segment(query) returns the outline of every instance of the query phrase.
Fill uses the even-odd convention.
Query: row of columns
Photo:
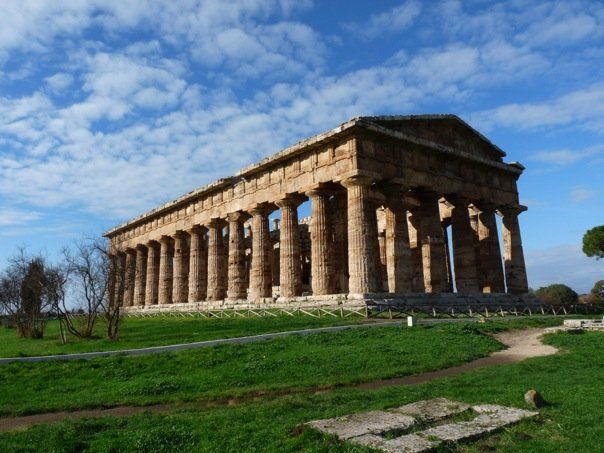
[[[425,292],[446,292],[452,290],[448,242],[443,230],[439,209],[440,194],[429,191],[417,191],[418,205],[406,205],[405,186],[393,184],[380,187],[381,198],[376,200],[372,179],[364,176],[355,176],[340,182],[346,190],[345,222],[335,222],[329,211],[329,202],[333,192],[324,187],[318,187],[306,193],[311,202],[311,282],[313,295],[333,294],[346,287],[349,294],[363,294],[383,292],[381,266],[385,265],[388,291],[394,293]],[[123,305],[147,305],[192,302],[207,300],[255,300],[272,297],[272,252],[268,216],[276,207],[266,203],[254,207],[248,212],[240,211],[228,214],[225,219],[213,219],[208,223],[138,247],[121,255],[125,280]],[[505,278],[503,271],[494,206],[473,202],[458,196],[448,196],[447,200],[453,207],[451,211],[452,252],[456,286],[459,293],[491,292],[504,293],[506,280],[509,293],[523,293],[528,291],[517,209],[498,209],[503,218],[505,262]],[[302,295],[302,274],[300,240],[297,208],[307,197],[293,193],[274,203],[281,211],[279,258],[280,297],[290,298]],[[381,249],[378,240],[376,211],[377,203],[386,207],[386,231]],[[244,223],[251,217],[252,255],[248,285]],[[347,267],[347,285],[339,281],[336,267]],[[223,232],[228,226],[228,243],[226,250]],[[347,263],[335,262],[347,258]]]

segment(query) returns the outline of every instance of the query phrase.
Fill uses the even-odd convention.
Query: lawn
[[[357,412],[390,407],[418,400],[442,396],[474,403],[492,403],[524,407],[523,394],[529,388],[539,388],[548,402],[536,420],[523,422],[500,434],[460,446],[446,447],[440,451],[482,452],[487,451],[509,452],[526,451],[559,452],[586,452],[601,451],[601,440],[604,435],[604,413],[601,403],[604,399],[604,388],[601,384],[604,374],[604,335],[597,333],[572,334],[558,333],[547,337],[545,341],[563,350],[563,354],[548,357],[531,359],[521,363],[476,370],[466,374],[409,387],[391,387],[368,391],[340,389],[320,394],[297,394],[260,400],[231,407],[180,410],[166,415],[143,414],[126,418],[104,418],[37,426],[26,431],[0,434],[0,443],[5,451],[215,451],[268,451],[359,452],[368,451],[298,427],[306,421]],[[442,333],[437,329],[428,329],[434,339]]]
[[[170,353],[133,357],[117,356],[86,361],[27,363],[14,363],[0,366],[0,414],[18,414],[87,407],[99,407],[123,404],[141,405],[196,400],[215,400],[293,388],[326,387],[406,375],[453,366],[490,353],[501,348],[500,343],[479,331],[479,325],[465,323],[420,326],[416,328],[384,327],[287,337],[263,342],[238,345],[227,345]]]
[[[139,318],[127,317],[123,320],[119,341],[109,341],[103,337],[104,322],[99,322],[96,327],[96,334],[94,338],[81,340],[71,336],[67,344],[61,344],[59,336],[59,325],[57,321],[49,322],[43,340],[34,340],[19,338],[15,329],[0,327],[0,357],[34,356],[135,348],[185,343],[266,333],[309,328],[358,323],[365,320],[361,317],[336,318],[331,316],[319,318],[307,316],[285,316],[254,318],[237,318],[233,319],[215,318],[157,316],[159,317]]]

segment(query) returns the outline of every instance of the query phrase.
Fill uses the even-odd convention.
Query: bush
[[[555,305],[563,305],[576,304],[578,301],[578,297],[577,293],[567,286],[563,284],[553,284],[548,286],[539,288],[535,293],[535,296],[543,303]]]
[[[604,303],[604,280],[599,280],[601,281],[596,282],[591,292],[591,296],[593,303]]]

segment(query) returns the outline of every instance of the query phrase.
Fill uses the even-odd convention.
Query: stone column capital
[[[273,206],[274,205],[272,205],[268,203],[259,203],[249,208],[247,212],[253,216],[258,215],[268,215],[274,211],[275,210]]]
[[[145,244],[140,243],[142,244],[136,244],[135,249],[137,251],[143,251],[143,252],[147,250],[148,246]]]
[[[301,203],[305,201],[305,197],[297,193],[289,193],[283,198],[275,202],[276,206],[280,208],[289,207],[293,208],[297,208]]]
[[[221,218],[212,218],[204,225],[208,228],[222,228],[224,227],[226,222]]]
[[[521,205],[518,205],[514,206],[503,206],[498,208],[497,210],[499,215],[503,217],[508,217],[517,216],[523,212],[527,211],[528,207]]]
[[[158,240],[159,243],[162,244],[166,244],[170,245],[172,243],[173,239],[172,237],[167,235],[162,235]]]
[[[375,182],[375,178],[367,175],[357,174],[358,175],[353,175],[343,179],[340,181],[343,186],[347,188],[354,186],[371,186]]]
[[[228,213],[226,217],[228,222],[243,222],[249,218],[249,214],[243,211],[238,211],[234,212]]]
[[[311,198],[323,196],[330,196],[333,192],[333,190],[332,190],[327,187],[323,185],[317,185],[312,187],[305,192],[305,195]]]
[[[178,230],[174,233],[173,238],[176,239],[183,239],[187,237],[188,235],[188,233],[186,231],[182,230]]]
[[[473,210],[478,214],[485,213],[493,213],[496,211],[497,207],[496,205],[492,203],[487,201],[479,200],[480,201],[475,201],[470,205]]]
[[[470,199],[461,194],[451,193],[453,194],[448,194],[444,196],[444,197],[448,203],[449,203],[454,206],[452,207],[459,208],[468,208],[468,207],[471,203]]]
[[[148,240],[144,245],[148,248],[153,248],[158,246],[159,244],[160,243],[156,240]]]
[[[207,228],[201,225],[194,225],[188,231],[187,229],[187,233],[190,235],[195,234],[204,234],[207,232]]]

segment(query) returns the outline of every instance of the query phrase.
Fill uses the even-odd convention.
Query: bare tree
[[[54,285],[59,282],[53,277],[53,270],[40,255],[31,257],[26,254],[24,249],[20,249],[16,255],[9,259],[9,266],[0,274],[0,303],[1,311],[7,315],[15,326],[22,337],[31,338],[42,338],[47,321],[55,302],[54,296],[58,293]]]
[[[103,317],[107,326],[107,336],[111,339],[117,339],[119,335],[120,314],[119,305],[120,295],[123,291],[123,278],[120,273],[121,269],[114,260],[112,255],[108,253],[107,244],[103,239],[85,239],[75,243],[72,249],[64,249],[63,254],[65,265],[69,275],[70,289],[74,292],[69,300],[76,301],[74,307],[80,312],[78,316],[74,315],[67,309],[64,298],[57,311],[63,327],[74,336],[81,338],[90,338],[93,334],[95,325],[99,317]]]

